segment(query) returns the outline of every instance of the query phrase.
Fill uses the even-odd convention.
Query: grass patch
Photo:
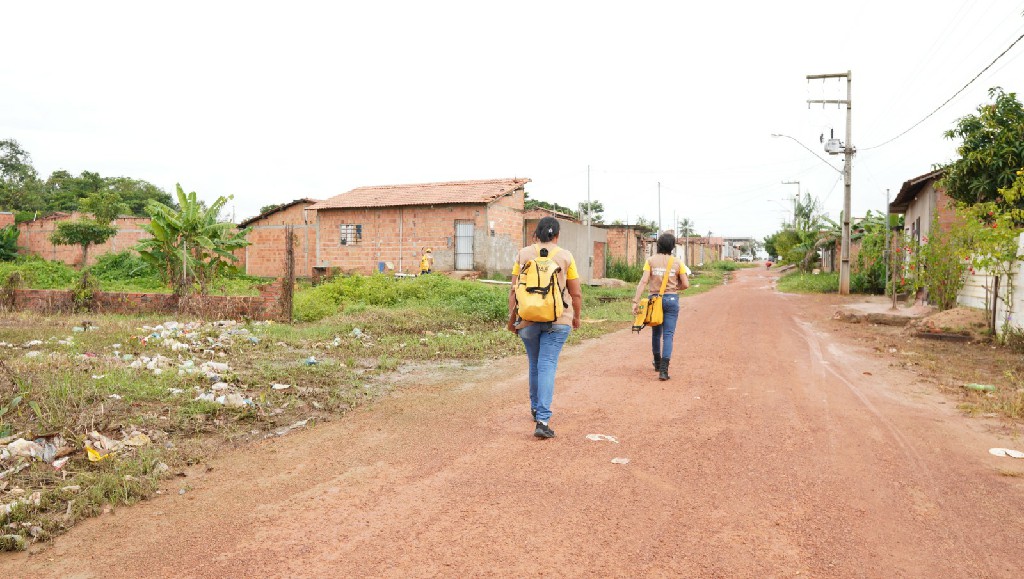
[[[798,272],[791,272],[781,277],[778,281],[776,286],[779,291],[790,293],[837,293],[839,286],[839,272],[814,274]]]

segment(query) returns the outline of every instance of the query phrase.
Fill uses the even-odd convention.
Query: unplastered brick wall
[[[51,261],[59,261],[69,265],[82,266],[82,248],[78,246],[60,246],[50,243],[50,235],[55,231],[57,222],[76,219],[87,216],[76,212],[17,224],[20,232],[18,243],[20,253],[36,255]],[[138,241],[149,236],[140,226],[149,223],[151,219],[142,217],[120,217],[110,224],[118,229],[118,233],[106,242],[102,244],[91,246],[88,253],[89,265],[94,264],[99,256],[108,253],[114,253],[134,248]]]
[[[294,247],[295,263],[294,270],[295,277],[310,277],[314,265],[315,239],[315,212],[305,209],[314,202],[297,204],[248,223],[251,230],[246,239],[252,244],[234,253],[241,259],[238,263],[249,275],[265,277],[279,277],[285,275],[286,247],[286,228],[291,225],[295,236]]]
[[[474,269],[487,270],[496,262],[492,248],[499,244],[513,246],[519,243],[522,235],[522,194],[520,190],[516,195],[502,197],[503,203],[344,209],[325,209],[317,212],[318,248],[315,260],[317,267],[334,268],[347,272],[371,273],[378,270],[379,263],[390,263],[397,272],[418,273],[422,249],[430,246],[434,259],[434,270],[449,271],[455,268],[455,230],[457,220],[473,223],[474,243]],[[509,208],[506,203],[515,204],[518,198],[519,209]],[[494,222],[494,237],[490,235],[490,221]],[[342,244],[343,225],[347,238]]]
[[[260,288],[260,296],[195,296],[185,299],[169,294],[114,292],[95,292],[89,311],[95,313],[126,314],[177,314],[186,313],[208,318],[272,320],[286,321],[288,312],[282,310],[282,300],[285,280],[280,279]],[[13,291],[13,303],[3,304],[7,308],[16,311],[31,311],[46,314],[75,312],[74,292],[70,290],[41,290],[19,289]]]

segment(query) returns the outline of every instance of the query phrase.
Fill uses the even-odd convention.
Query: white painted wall
[[[999,298],[997,302],[996,317],[996,331],[1001,334],[1008,323],[1010,327],[1020,330],[1024,330],[1024,270],[1019,260],[1012,271],[1014,294],[1012,303],[1009,308],[1004,300],[1007,283],[1005,275],[999,283]],[[980,270],[976,270],[975,274],[968,274],[965,284],[957,296],[958,305],[982,309],[986,309],[992,298],[992,290],[994,286],[994,276]],[[1018,255],[1024,254],[1024,233],[1018,238]]]

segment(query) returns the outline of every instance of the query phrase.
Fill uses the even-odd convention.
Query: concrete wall
[[[578,272],[583,283],[588,283],[604,275],[604,266],[603,261],[608,241],[608,230],[594,226],[590,226],[590,246],[588,251],[587,242],[587,226],[574,222],[559,220],[560,228],[558,245],[572,253],[577,265]],[[522,247],[533,242],[533,234],[539,220],[528,220],[524,223]],[[513,253],[512,261],[508,262],[503,272],[509,273],[515,257]],[[600,266],[595,266],[594,259],[599,254],[602,262]]]
[[[955,224],[956,220],[953,201],[941,190],[935,187],[936,181],[933,179],[923,186],[916,197],[909,202],[905,216],[905,229],[908,235],[912,235],[919,240],[926,240],[930,232],[933,219],[937,216],[941,227],[947,231]],[[919,223],[920,233],[916,232]]]
[[[1007,285],[1007,277],[1002,277],[999,284],[999,298],[996,302],[996,331],[1002,334],[1006,325],[1017,330],[1024,330],[1024,271],[1019,260],[1013,269],[1013,296],[1011,305],[1005,302]],[[980,270],[975,270],[974,274],[968,273],[964,286],[958,294],[957,299],[958,305],[980,309],[985,309],[990,306],[994,287],[994,276]],[[1018,240],[1018,255],[1024,254],[1024,234]]]
[[[515,253],[521,246],[524,191],[520,189],[489,204],[475,204],[319,210],[315,218],[314,267],[337,268],[346,272],[371,273],[377,271],[379,262],[392,263],[395,272],[414,273],[419,272],[419,263],[423,246],[432,248],[435,271],[453,271],[455,266],[455,221],[468,221],[473,223],[473,270],[487,273],[508,271],[515,258]],[[341,228],[343,224],[361,226],[361,240],[351,244],[341,244]]]
[[[82,248],[78,246],[55,246],[49,240],[50,235],[55,231],[57,222],[81,218],[82,214],[76,212],[68,216],[50,219],[42,219],[18,224],[20,235],[18,240],[19,252],[27,254],[34,254],[51,261],[60,261],[68,265],[82,266]],[[150,218],[138,217],[121,217],[110,223],[118,229],[118,233],[104,244],[91,246],[88,253],[90,265],[94,264],[97,258],[106,253],[114,253],[133,248],[138,241],[149,236],[139,227],[150,222]]]

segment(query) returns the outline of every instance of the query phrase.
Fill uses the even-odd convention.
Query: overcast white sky
[[[571,206],[586,200],[590,165],[590,198],[604,203],[606,220],[659,219],[669,228],[674,217],[691,219],[702,234],[763,237],[779,228],[798,186],[818,197],[836,220],[844,198],[841,175],[791,139],[770,137],[770,133],[788,134],[841,168],[842,156],[826,157],[818,140],[822,132],[845,136],[845,108],[806,105],[806,99],[845,98],[845,81],[806,81],[806,75],[852,71],[854,146],[853,215],[884,208],[887,187],[894,197],[903,182],[955,157],[955,145],[941,133],[985,101],[991,85],[1024,93],[1024,40],[961,95],[907,135],[884,147],[866,150],[907,129],[956,92],[1024,32],[1023,0],[864,0],[849,2],[735,0],[714,2],[484,2],[255,2],[6,2],[0,8],[6,53],[0,60],[0,138],[18,139],[43,177],[57,169],[141,178],[172,191],[176,182],[207,200],[233,194],[237,220],[255,215],[261,206],[306,197],[327,198],[358,186],[528,176],[530,197]]]

